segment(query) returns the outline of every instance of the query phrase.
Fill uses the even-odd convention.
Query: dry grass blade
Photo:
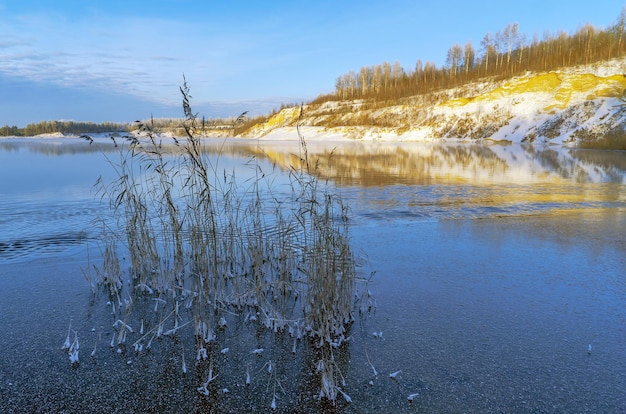
[[[148,349],[154,337],[181,336],[187,331],[195,338],[198,370],[210,360],[208,380],[197,388],[203,394],[208,392],[207,385],[217,377],[218,361],[209,350],[221,331],[228,329],[233,318],[240,317],[276,333],[288,330],[295,340],[307,334],[312,345],[321,351],[320,367],[321,396],[334,401],[338,394],[350,399],[337,385],[344,379],[333,360],[333,351],[346,342],[352,321],[356,282],[356,266],[349,240],[349,209],[329,186],[318,182],[315,172],[318,163],[310,161],[305,139],[299,132],[301,164],[290,171],[292,195],[277,197],[273,192],[271,175],[264,172],[255,159],[249,164],[254,170],[254,178],[241,183],[232,172],[218,170],[219,162],[206,153],[203,142],[194,135],[197,119],[191,108],[189,90],[186,81],[180,89],[183,97],[185,139],[177,139],[173,148],[164,147],[145,123],[126,145],[119,145],[121,162],[114,166],[119,177],[111,185],[101,185],[101,195],[108,196],[118,221],[117,229],[105,243],[103,267],[96,272],[121,311],[125,304],[125,319],[118,322],[118,344],[135,333],[128,328],[131,322],[141,320],[142,332],[134,344],[143,347],[143,341],[149,338]],[[129,294],[123,292],[123,276],[118,257],[118,247],[130,258],[129,282],[131,287]],[[134,316],[138,296],[154,304],[154,312]],[[143,322],[152,327],[143,334]],[[280,385],[275,377],[273,395]],[[183,373],[190,368],[183,359]]]

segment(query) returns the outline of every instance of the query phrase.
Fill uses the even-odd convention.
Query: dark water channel
[[[265,373],[268,358],[276,362],[283,391],[278,394],[276,412],[557,413],[626,413],[626,153],[512,146],[357,143],[309,144],[309,152],[318,159],[319,175],[337,187],[352,209],[352,242],[360,257],[362,275],[375,272],[370,288],[377,301],[376,310],[352,326],[353,341],[338,354],[352,404],[340,399],[335,407],[323,405],[315,398],[320,389],[308,369],[313,363],[306,353],[289,354],[291,342],[229,326],[220,339],[231,351],[222,357],[223,373],[209,397],[198,394],[196,376],[180,374],[180,346],[193,362],[193,349],[175,341],[163,344],[147,355],[117,354],[107,345],[113,333],[106,299],[93,297],[81,271],[98,258],[102,227],[96,219],[105,207],[94,194],[93,185],[99,175],[112,177],[107,159],[85,142],[74,139],[0,139],[0,319],[4,331],[0,338],[0,412],[270,412],[271,384]],[[237,143],[222,148],[221,167],[236,170],[254,153],[265,170],[276,175],[277,193],[288,185],[283,172],[299,160],[297,145],[289,143]],[[61,348],[70,323],[81,339],[81,364],[73,368]],[[274,346],[272,353],[250,359],[249,349]],[[113,160],[117,151],[103,138],[100,148]],[[243,385],[246,366],[253,372],[253,386]],[[245,167],[239,175],[245,179],[250,170]],[[95,344],[98,350],[93,358],[88,357]]]

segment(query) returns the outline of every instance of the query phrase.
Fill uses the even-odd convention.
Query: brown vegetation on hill
[[[394,102],[407,97],[425,94],[461,86],[468,83],[483,80],[499,80],[519,75],[528,71],[541,72],[609,60],[624,56],[626,52],[625,26],[626,22],[626,7],[613,25],[605,29],[598,29],[587,23],[570,36],[561,30],[555,34],[545,33],[541,41],[536,34],[530,42],[520,31],[517,23],[510,24],[494,34],[488,33],[482,38],[480,53],[469,41],[465,45],[455,44],[448,50],[446,65],[438,68],[433,62],[417,61],[414,69],[406,71],[399,62],[391,63],[387,62],[369,67],[361,67],[358,72],[351,71],[337,78],[334,93],[318,96],[311,104],[319,104],[329,101],[363,99]]]

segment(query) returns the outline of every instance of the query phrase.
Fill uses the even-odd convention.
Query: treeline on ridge
[[[378,101],[391,101],[407,97],[435,92],[486,78],[501,79],[518,75],[528,71],[549,71],[561,68],[604,61],[624,56],[626,52],[624,35],[626,19],[626,7],[615,23],[606,29],[600,30],[587,23],[570,36],[562,31],[555,34],[545,33],[541,41],[536,34],[530,42],[520,31],[517,23],[507,25],[503,30],[493,34],[487,33],[483,38],[478,52],[469,41],[465,45],[455,44],[447,52],[446,64],[442,67],[438,67],[432,62],[423,62],[418,60],[413,70],[405,70],[398,61],[393,64],[387,62],[369,67],[363,67],[357,72],[351,71],[337,78],[334,93],[319,96],[312,103],[320,103],[336,100],[371,99]]]
[[[33,136],[43,134],[57,133],[70,134],[105,133],[106,132],[125,131],[129,131],[129,124],[124,124],[108,122],[99,123],[70,121],[43,121],[38,123],[32,123],[23,128],[19,128],[16,126],[8,126],[0,127],[0,136]]]
[[[129,132],[138,128],[140,124],[147,125],[151,130],[161,132],[183,132],[183,119],[179,118],[152,118],[148,120],[138,121],[131,123],[119,123],[105,122],[101,123],[68,121],[44,121],[36,123],[32,123],[23,128],[6,125],[0,128],[0,136],[34,136],[42,134],[60,133],[74,135],[96,133],[119,132]],[[241,124],[242,120],[241,117],[207,119],[203,117],[198,126],[203,130],[223,130],[232,129],[237,125]]]

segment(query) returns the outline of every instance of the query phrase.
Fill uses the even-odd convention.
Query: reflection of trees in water
[[[539,151],[531,147],[527,147],[529,152],[532,153],[533,158],[543,167],[550,172],[554,172],[559,176],[566,179],[575,178],[579,182],[586,182],[589,178],[588,173],[578,167],[573,159],[564,157],[558,152],[551,148],[541,148]]]
[[[553,148],[542,148],[538,149],[531,146],[524,146],[525,151],[543,167],[550,172],[554,172],[561,178],[574,180],[575,182],[582,183],[594,181],[591,174],[601,176],[603,181],[615,182],[620,183],[624,181],[624,176],[626,172],[626,153],[621,151],[586,150],[574,149],[558,151]]]
[[[317,173],[321,178],[329,179],[340,185],[379,186],[399,184],[415,184],[422,185],[460,183],[476,180],[506,180],[507,174],[512,174],[511,181],[516,179],[516,171],[525,171],[540,181],[549,176],[555,177],[576,183],[585,183],[598,181],[623,182],[626,170],[626,153],[617,151],[579,150],[549,147],[535,147],[531,145],[513,146],[504,148],[475,144],[382,143],[370,142],[339,144],[335,149],[309,147],[309,156],[318,166]],[[277,145],[263,143],[262,148],[253,146],[239,146],[238,151],[254,154],[260,158],[267,159],[285,169],[301,167],[297,147],[288,148]]]
[[[439,148],[443,153],[451,155],[453,157],[448,159],[447,165],[463,167],[467,169],[472,168],[479,168],[491,174],[498,173],[504,173],[508,168],[508,164],[487,146],[472,144],[467,145],[451,146],[446,146]]]
[[[99,142],[98,145],[89,145],[89,143],[79,138],[72,138],[62,141],[56,140],[52,140],[48,142],[44,140],[18,141],[11,142],[5,141],[0,141],[0,151],[12,152],[16,152],[22,149],[26,149],[27,151],[39,154],[54,156],[68,155],[85,154],[100,152],[112,152],[116,150],[114,142]]]
[[[578,161],[582,164],[586,165],[590,168],[601,170],[605,175],[608,181],[620,183],[624,182],[626,171],[626,151],[620,151],[582,150],[574,149],[569,151],[570,156]]]
[[[0,139],[0,151],[7,152],[17,152],[22,145],[22,144],[14,142],[6,141],[1,141]]]
[[[480,145],[428,145],[412,146],[380,145],[373,142],[366,145],[349,145],[337,147],[333,150],[326,149],[316,152],[309,151],[309,156],[317,165],[317,173],[321,178],[333,180],[340,185],[358,184],[365,187],[398,184],[435,184],[439,182],[465,181],[477,174],[504,174],[508,168],[508,164],[488,147]],[[298,155],[294,153],[270,151],[266,148],[255,152],[258,156],[265,157],[284,168],[300,168],[300,160]]]
[[[479,176],[504,176],[518,159],[515,149],[520,148],[531,163],[538,165],[546,172],[564,179],[582,183],[594,181],[592,176],[601,176],[603,181],[622,183],[626,174],[626,153],[622,151],[603,151],[599,150],[565,149],[527,145],[512,147],[510,161],[502,157],[489,146],[474,144],[382,143],[369,142],[365,143],[339,143],[333,148],[329,143],[322,146],[309,145],[309,158],[318,165],[317,173],[320,178],[332,180],[339,185],[380,186],[398,184],[418,184],[422,185],[457,182],[465,182]],[[302,166],[297,142],[275,143],[235,140],[209,139],[202,142],[207,152],[245,158],[252,156],[268,160],[284,169],[298,168]],[[97,147],[79,138],[28,140],[0,140],[0,152],[16,152],[23,148],[36,153],[54,156],[118,151],[115,145],[125,145],[125,139],[119,136],[115,142],[107,138],[99,139]],[[172,153],[179,151],[170,139],[164,137],[163,148],[171,148]]]

